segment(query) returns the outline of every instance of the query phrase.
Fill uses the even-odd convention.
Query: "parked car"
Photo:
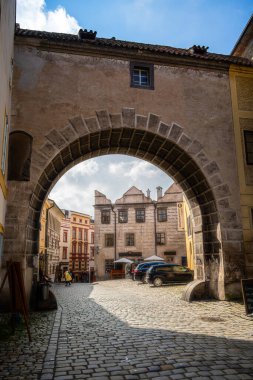
[[[166,284],[174,282],[177,283],[186,283],[192,281],[194,277],[193,271],[188,268],[184,266],[173,264],[166,264],[162,266],[160,265],[154,265],[149,268],[146,275],[146,281],[150,284],[152,284],[157,287]]]
[[[155,261],[151,262],[147,262],[138,264],[136,268],[134,270],[134,274],[133,279],[137,281],[144,281],[145,276],[147,271],[151,266],[158,265],[165,265],[166,263],[159,261]]]

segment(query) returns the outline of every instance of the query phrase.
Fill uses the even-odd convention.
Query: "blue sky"
[[[181,48],[188,48],[195,44],[209,46],[209,52],[229,54],[249,19],[253,9],[253,0],[248,0],[17,0],[17,21],[22,28],[70,33],[76,33],[81,28],[96,30],[98,37],[115,38],[124,40],[173,46]],[[156,186],[162,186],[164,191],[169,187],[172,181],[166,174],[147,162],[126,156],[113,155],[88,160],[74,167],[59,180],[50,195],[60,207],[86,213],[93,215],[94,191],[96,189],[103,193],[114,202],[118,198],[133,185],[139,188],[145,193],[148,187],[151,191],[151,197],[156,200]]]
[[[70,0],[18,0],[18,3],[26,2],[28,4],[34,3],[38,4],[44,3],[44,12],[53,12],[59,7],[64,8],[69,15],[75,18],[79,26],[97,31],[99,37],[115,37],[119,39],[156,44],[162,44],[185,48],[197,44],[209,46],[209,51],[220,53],[229,54],[244,27],[253,11],[253,0],[247,0]]]

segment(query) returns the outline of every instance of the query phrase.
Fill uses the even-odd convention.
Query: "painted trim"
[[[1,169],[0,171],[0,187],[1,187],[4,198],[7,199],[8,191],[5,180],[5,177],[3,175]]]
[[[0,222],[0,234],[4,234],[4,227]]]

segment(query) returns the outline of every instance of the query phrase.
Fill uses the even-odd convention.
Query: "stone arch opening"
[[[27,232],[27,239],[33,242],[33,252],[37,251],[40,212],[44,201],[50,190],[61,176],[72,166],[86,159],[107,154],[125,154],[146,160],[158,167],[174,179],[181,187],[189,202],[194,223],[194,245],[196,278],[200,280],[210,279],[210,262],[220,265],[221,244],[217,232],[219,228],[219,217],[214,194],[202,170],[189,154],[174,142],[147,130],[128,128],[116,128],[97,131],[78,138],[60,151],[45,168],[38,181],[31,198],[29,214],[29,228]]]
[[[4,254],[7,261],[9,257],[21,258],[26,277],[26,285],[29,293],[31,288],[34,256],[38,251],[39,224],[41,208],[50,190],[61,176],[70,168],[76,164],[87,159],[98,156],[118,153],[133,156],[150,162],[158,167],[174,179],[181,187],[189,202],[194,223],[194,246],[196,277],[205,281],[209,280],[209,288],[212,295],[219,299],[223,299],[240,295],[240,279],[243,275],[245,262],[242,247],[242,233],[238,215],[234,208],[234,199],[229,187],[223,180],[222,171],[216,161],[209,159],[204,147],[197,139],[189,137],[190,128],[186,129],[174,123],[170,125],[165,123],[155,114],[142,115],[136,114],[134,108],[123,108],[121,113],[111,114],[106,110],[97,111],[95,116],[85,118],[81,115],[73,117],[62,127],[57,126],[50,130],[41,130],[39,136],[33,136],[31,164],[29,181],[9,181],[8,210],[6,220],[6,229]],[[15,228],[12,227],[15,220]]]

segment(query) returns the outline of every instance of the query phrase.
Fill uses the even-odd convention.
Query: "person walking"
[[[68,270],[64,272],[65,284],[65,286],[69,286],[71,285],[72,277],[69,271]]]

